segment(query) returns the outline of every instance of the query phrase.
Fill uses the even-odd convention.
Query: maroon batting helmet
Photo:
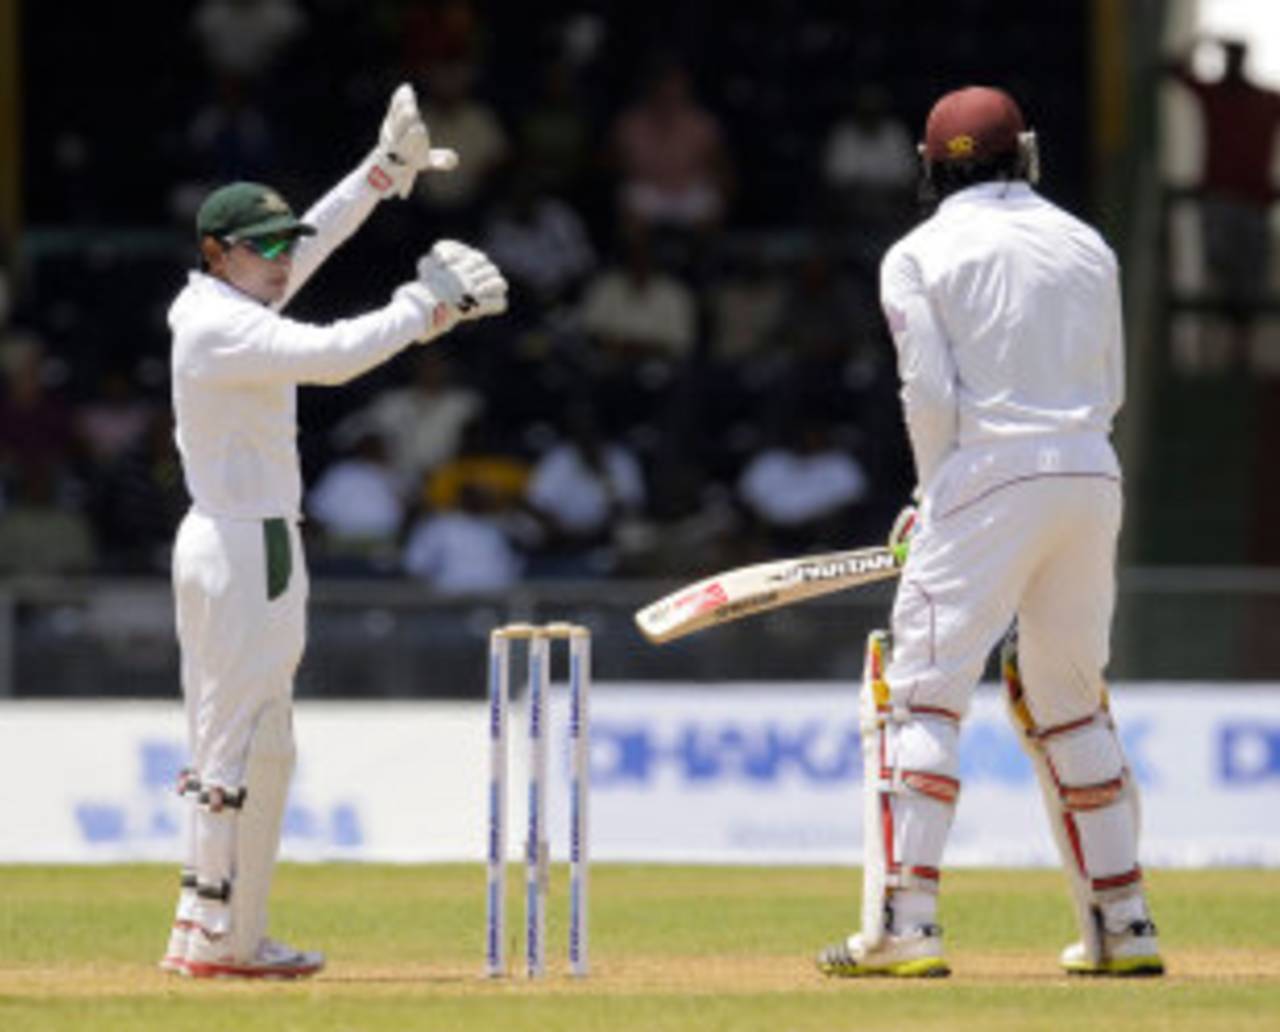
[[[926,122],[923,156],[927,162],[982,161],[1018,151],[1020,135],[1026,131],[1024,118],[1016,102],[1003,90],[981,86],[970,86],[946,94],[935,103]]]
[[[1038,183],[1040,170],[1037,140],[1034,132],[1027,130],[1021,109],[1009,94],[993,87],[970,86],[945,94],[935,103],[926,121],[925,138],[918,148],[922,160],[921,199],[928,204],[967,186],[989,180],[1023,179],[1032,184]]]

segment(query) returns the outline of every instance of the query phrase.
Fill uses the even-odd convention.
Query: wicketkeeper
[[[1121,304],[1116,256],[1095,231],[1038,195],[1036,142],[1013,99],[1000,90],[972,86],[941,97],[928,116],[922,150],[924,185],[941,200],[935,214],[890,248],[881,269],[882,304],[897,347],[901,394],[921,491],[920,517],[912,535],[899,525],[894,544],[911,543],[892,612],[892,636],[872,635],[864,680],[863,719],[867,803],[862,931],[819,954],[819,967],[831,976],[948,974],[936,912],[943,851],[960,791],[957,743],[962,719],[988,656],[1016,617],[1019,638],[1008,643],[1005,666],[1011,711],[1039,778],[1078,914],[1081,940],[1061,955],[1068,972],[1105,975],[1158,974],[1164,971],[1138,865],[1138,795],[1110,714],[1103,679],[1114,599],[1114,561],[1122,508],[1121,471],[1108,437],[1124,391]]]
[[[407,197],[418,171],[447,171],[458,163],[455,152],[433,148],[410,86],[395,91],[374,151],[299,220],[278,192],[256,183],[238,182],[212,192],[198,211],[197,226],[201,264],[171,306],[173,398],[177,441],[193,506],[176,534],[173,579],[191,762],[179,789],[191,804],[190,832],[177,911],[162,968],[194,976],[297,977],[316,973],[324,964],[323,954],[295,949],[267,937],[268,898],[295,752],[291,713],[293,678],[303,652],[308,579],[299,531],[301,482],[296,444],[296,389],[299,384],[341,384],[385,361],[413,342],[431,341],[462,321],[504,312],[508,285],[485,254],[459,243],[443,240],[418,262],[417,277],[399,287],[385,307],[322,327],[290,320],[279,311],[386,197]]]

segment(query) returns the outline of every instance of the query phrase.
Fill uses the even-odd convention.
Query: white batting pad
[[[296,758],[291,709],[284,701],[273,701],[264,706],[255,723],[246,762],[244,782],[247,794],[238,822],[231,910],[232,951],[236,957],[251,957],[266,934],[268,899],[277,855],[288,792]]]

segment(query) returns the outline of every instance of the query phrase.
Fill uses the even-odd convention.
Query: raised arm
[[[315,235],[301,238],[295,251],[289,282],[282,298],[275,307],[282,309],[310,278],[333,251],[350,237],[366,220],[380,201],[393,196],[407,198],[419,171],[447,171],[457,167],[457,153],[449,149],[431,147],[429,132],[421,116],[412,86],[401,84],[393,95],[381,127],[378,144],[360,164],[306,212],[303,221],[316,229]]]
[[[507,283],[484,253],[452,241],[441,241],[418,264],[418,278],[400,287],[387,306],[364,315],[320,326],[289,319],[264,306],[245,303],[229,325],[220,324],[195,341],[184,363],[191,374],[212,382],[252,384],[285,383],[331,385],[345,382],[381,363],[412,342],[426,342],[446,333],[461,321],[499,314],[506,309]]]

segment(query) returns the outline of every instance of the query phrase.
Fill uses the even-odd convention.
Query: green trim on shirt
[[[271,518],[263,521],[266,567],[266,584],[268,601],[273,601],[285,592],[290,581],[292,566],[292,558],[287,525],[283,518]]]

